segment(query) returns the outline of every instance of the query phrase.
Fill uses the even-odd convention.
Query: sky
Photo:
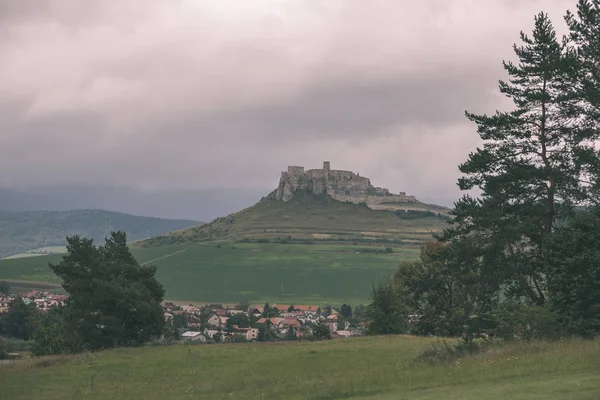
[[[317,169],[328,159],[334,169],[353,170],[394,192],[405,191],[427,201],[448,204],[461,195],[456,186],[459,165],[479,144],[476,127],[464,117],[464,111],[488,113],[511,106],[497,91],[497,80],[505,78],[501,61],[514,59],[512,48],[521,30],[531,32],[535,13],[547,11],[559,32],[564,32],[564,11],[575,8],[575,0],[325,0],[42,0],[0,0],[0,188],[18,188],[43,185],[89,185],[126,187],[138,190],[275,189],[282,170],[293,164]]]

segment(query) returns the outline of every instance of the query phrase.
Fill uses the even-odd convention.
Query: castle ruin
[[[322,169],[314,169],[306,170],[301,166],[289,166],[287,170],[282,172],[278,188],[275,192],[275,199],[286,202],[294,198],[294,194],[300,190],[319,195],[327,195],[336,200],[344,202],[363,203],[373,209],[406,209],[410,203],[417,203],[415,196],[408,196],[403,192],[394,195],[387,189],[373,186],[369,178],[363,177],[350,171],[340,170],[332,170],[329,161],[324,161]]]

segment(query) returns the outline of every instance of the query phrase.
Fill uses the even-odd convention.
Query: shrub
[[[240,334],[234,334],[231,338],[231,342],[234,343],[243,343],[247,342],[246,337]]]
[[[8,358],[8,353],[14,352],[27,351],[29,350],[31,342],[28,342],[23,340],[0,337],[0,360]]]
[[[150,347],[171,346],[179,343],[179,341],[174,339],[174,338],[169,337],[171,338],[154,339],[145,343],[144,346],[149,347]]]
[[[313,332],[311,340],[312,339],[316,340],[327,339],[331,339],[331,333],[325,321],[326,320],[319,320],[313,327]]]
[[[507,340],[557,339],[563,336],[562,328],[558,315],[546,307],[532,306],[525,306],[518,304],[505,303],[497,307],[491,314],[493,326],[490,333],[495,336]]]
[[[66,309],[61,308],[52,310],[39,319],[31,350],[32,355],[37,356],[56,354],[71,354],[80,352],[86,349],[82,338],[78,331],[74,329],[75,321]]]
[[[457,344],[452,344],[447,341],[438,341],[433,343],[428,347],[421,351],[415,360],[415,362],[432,364],[442,362],[451,362],[468,355],[477,354],[485,352],[494,342],[490,340],[476,340],[460,339]]]

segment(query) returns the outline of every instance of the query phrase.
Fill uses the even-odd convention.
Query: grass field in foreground
[[[418,247],[394,247],[394,253],[365,253],[365,249],[382,251],[385,246],[381,244],[286,244],[264,243],[203,243],[131,249],[139,262],[156,264],[158,268],[157,277],[166,289],[167,299],[206,302],[235,302],[246,300],[254,302],[311,303],[319,305],[348,303],[353,305],[367,303],[372,284],[382,277],[394,272],[400,261],[417,257]],[[55,256],[0,260],[0,279],[60,283],[57,278],[48,267],[48,262],[58,262],[61,256]]]
[[[303,343],[176,346],[113,350],[100,353],[29,360],[9,366],[0,366],[0,399],[20,400],[89,399],[211,399],[299,399],[321,400],[346,399],[384,400],[399,399],[548,399],[600,399],[600,341],[573,340],[553,343],[537,342],[526,344],[513,344],[491,350],[486,354],[462,358],[455,362],[432,365],[412,363],[419,350],[433,339],[397,336],[354,338],[323,342]]]

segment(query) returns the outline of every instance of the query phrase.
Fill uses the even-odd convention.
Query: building
[[[250,341],[255,340],[258,338],[259,329],[257,328],[241,328],[236,325],[234,325],[232,331],[232,333],[236,334],[240,334],[244,336],[246,340]]]
[[[182,339],[187,340],[202,341],[206,341],[206,338],[202,332],[190,331],[185,331],[181,336]]]
[[[213,315],[207,321],[210,326],[217,327],[225,327],[227,323],[228,319],[227,317],[223,317],[218,315]]]

